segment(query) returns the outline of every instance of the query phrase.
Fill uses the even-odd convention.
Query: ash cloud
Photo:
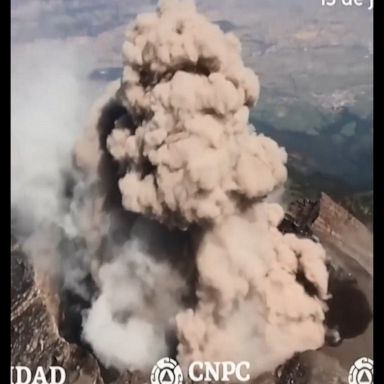
[[[192,360],[249,360],[253,378],[274,368],[297,352],[321,347],[324,342],[328,275],[325,252],[319,244],[290,235],[282,235],[277,228],[283,217],[283,208],[272,202],[286,180],[286,152],[268,137],[256,134],[248,122],[249,108],[257,102],[260,90],[258,77],[242,63],[240,43],[233,34],[226,34],[198,13],[192,2],[167,1],[160,4],[156,13],[139,15],[127,33],[123,49],[123,76],[120,84],[114,84],[93,111],[93,121],[77,145],[75,157],[79,168],[98,185],[98,193],[103,202],[97,213],[102,217],[107,212],[114,217],[116,229],[124,239],[131,227],[132,214],[147,217],[168,231],[177,230],[174,240],[186,233],[190,246],[175,259],[165,252],[168,265],[173,265],[172,278],[178,282],[180,270],[174,267],[178,263],[196,263],[186,289],[192,299],[167,310],[160,337],[163,341],[168,326],[173,323],[177,341],[177,358],[185,369]],[[111,314],[119,289],[110,289],[118,279],[101,271],[124,261],[124,253],[112,251],[112,265],[101,258],[96,273],[101,293],[93,305],[84,323],[84,336],[102,360],[121,369],[149,366],[156,361],[156,355],[164,344],[158,339],[152,356],[143,356],[143,361],[134,362],[130,353],[131,327],[138,329],[137,315],[141,320],[143,342],[154,343],[154,328],[145,328],[148,319],[126,302],[123,307],[131,314],[122,325],[106,327],[114,319]],[[120,339],[125,358],[112,351],[111,344],[101,338],[98,325],[110,329],[113,342]],[[300,281],[299,276],[315,288],[309,293]],[[127,277],[123,284],[134,284],[135,279]],[[137,259],[145,263],[145,254]],[[96,322],[97,318],[106,322],[101,325]],[[140,306],[147,308],[143,298]],[[167,287],[160,289],[166,295]],[[157,320],[151,325],[162,323]]]
[[[225,33],[199,13],[191,1],[163,1],[155,13],[141,14],[127,33],[122,50],[124,66],[122,80],[112,83],[92,108],[86,128],[77,142],[79,119],[71,112],[87,108],[77,97],[80,89],[60,92],[41,84],[35,91],[45,98],[35,98],[37,113],[20,100],[13,114],[19,119],[11,129],[20,135],[13,141],[20,152],[13,149],[13,205],[20,216],[33,218],[22,245],[39,260],[51,260],[63,286],[88,302],[88,308],[80,310],[82,322],[81,336],[104,365],[123,371],[127,369],[148,371],[160,357],[174,355],[185,369],[192,360],[246,360],[250,362],[252,378],[273,369],[300,351],[319,348],[324,344],[328,293],[327,257],[321,245],[277,230],[285,212],[276,202],[287,178],[285,150],[249,124],[249,110],[259,99],[260,88],[258,77],[242,63],[240,42],[232,33]],[[64,90],[77,83],[67,79],[69,65],[65,62],[65,72],[55,71],[50,83]],[[25,82],[20,81],[19,96]]]

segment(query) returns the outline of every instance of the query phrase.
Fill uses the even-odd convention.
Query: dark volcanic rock
[[[348,374],[340,365],[336,360],[331,358],[320,352],[314,351],[308,351],[294,356],[283,366],[278,369],[276,384],[348,384]]]
[[[307,237],[316,240],[313,236],[312,225],[319,215],[320,209],[320,201],[313,201],[306,199],[301,199],[303,200],[298,200],[291,203],[287,212],[283,220],[280,224],[278,229],[283,233],[294,233],[300,237]]]
[[[92,355],[81,347],[69,343],[60,336],[55,320],[55,314],[49,300],[49,295],[46,295],[36,281],[36,276],[25,255],[14,245],[11,257],[11,366],[28,366],[33,372],[41,365],[47,373],[50,366],[62,366],[67,372],[67,383],[98,384],[103,384],[98,363]]]

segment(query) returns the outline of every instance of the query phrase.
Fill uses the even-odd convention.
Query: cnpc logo
[[[191,380],[195,382],[211,382],[209,381],[218,382],[227,382],[232,381],[234,376],[238,381],[242,382],[246,382],[250,380],[249,370],[250,368],[250,363],[245,361],[237,363],[231,361],[219,362],[206,362],[194,361],[189,367],[188,371],[188,375]]]
[[[220,362],[209,362],[195,361],[189,365],[188,372],[189,379],[194,382],[227,382],[234,381],[234,377],[238,382],[246,382],[250,380],[250,374],[248,373],[250,368],[250,363],[245,361],[236,363],[230,361]],[[152,369],[151,378],[151,384],[182,384],[184,379],[182,370],[179,364],[174,360],[168,357],[166,357],[158,361]]]
[[[64,384],[66,379],[66,374],[65,370],[61,367],[55,366],[50,367],[47,376],[43,367],[38,367],[35,372],[32,372],[30,368],[23,366],[11,366],[11,384]]]

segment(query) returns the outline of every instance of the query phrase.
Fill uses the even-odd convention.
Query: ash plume
[[[324,321],[328,294],[328,276],[325,251],[318,243],[279,232],[277,228],[283,217],[283,209],[267,196],[280,190],[287,178],[285,151],[269,138],[258,134],[248,122],[249,108],[257,102],[260,90],[258,77],[242,63],[240,43],[233,34],[223,32],[198,12],[191,1],[167,1],[161,3],[155,13],[139,15],[127,34],[123,49],[124,72],[120,84],[115,83],[95,106],[89,126],[76,146],[75,161],[88,185],[84,190],[91,210],[85,216],[79,207],[75,214],[96,219],[83,232],[88,248],[94,250],[92,274],[101,292],[85,316],[83,336],[103,363],[122,369],[149,368],[167,348],[166,335],[171,328],[176,336],[177,358],[185,369],[192,360],[246,360],[250,362],[252,378],[275,368],[297,352],[322,347],[325,335]],[[149,219],[144,226],[145,243],[154,239],[153,225],[161,230],[168,240],[157,244],[155,252],[145,252],[132,246],[143,232],[134,234],[132,229],[143,216]],[[137,362],[131,349],[136,343],[139,333],[142,344],[152,352],[140,354]],[[157,280],[159,292],[151,305],[144,293],[152,291]],[[174,242],[180,244],[172,252],[165,245]],[[164,279],[174,281],[170,286],[159,284]]]
[[[249,124],[249,110],[259,99],[260,88],[258,76],[241,61],[241,43],[232,33],[225,33],[198,12],[192,1],[162,1],[155,12],[139,15],[128,31],[122,48],[123,72],[121,80],[112,83],[91,109],[88,123],[79,138],[79,115],[89,108],[84,101],[66,51],[56,56],[53,50],[42,50],[40,67],[47,75],[44,83],[24,69],[26,60],[22,60],[21,71],[13,71],[18,98],[13,104],[12,117],[12,201],[15,230],[23,249],[30,254],[37,270],[43,267],[59,282],[63,307],[71,306],[63,317],[63,333],[71,340],[91,349],[105,368],[149,371],[160,357],[176,357],[185,370],[193,360],[224,361],[250,361],[252,379],[272,370],[299,352],[321,348],[331,328],[332,335],[355,335],[365,327],[369,314],[351,329],[337,329],[346,311],[329,313],[327,305],[334,309],[346,294],[341,288],[330,301],[328,259],[321,244],[278,230],[285,212],[278,202],[287,178],[286,151]],[[30,104],[24,101],[25,88],[32,90]],[[358,288],[352,286],[350,304]],[[52,60],[52,73],[45,70]]]
[[[284,164],[287,154],[267,137],[251,134],[248,124],[249,107],[257,101],[259,94],[259,83],[256,75],[242,64],[239,41],[231,34],[223,34],[219,28],[197,13],[192,3],[165,2],[159,9],[158,13],[139,16],[123,47],[124,72],[121,93],[122,102],[130,112],[138,118],[139,123],[134,132],[126,127],[115,128],[106,140],[109,153],[128,171],[118,182],[126,210],[149,214],[161,221],[168,221],[167,217],[179,217],[184,223],[218,220],[237,211],[240,205],[264,196],[287,179]],[[258,177],[252,177],[253,170],[258,170]]]
[[[193,361],[250,361],[253,378],[275,367],[296,352],[319,348],[324,343],[324,329],[323,325],[325,305],[322,301],[326,296],[328,275],[324,266],[325,254],[321,247],[309,240],[299,239],[291,235],[281,235],[275,226],[283,216],[279,206],[258,206],[249,217],[239,216],[232,216],[206,234],[199,249],[197,262],[200,277],[198,291],[199,302],[195,311],[187,310],[176,317],[180,342],[179,349],[179,359],[186,366]],[[317,287],[317,296],[311,297],[296,278],[299,271],[303,271],[307,279]]]

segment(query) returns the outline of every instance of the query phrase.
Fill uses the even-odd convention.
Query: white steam
[[[65,228],[67,203],[64,195],[66,178],[72,170],[72,150],[86,117],[91,92],[85,81],[90,66],[93,60],[90,56],[81,55],[77,47],[72,47],[65,42],[52,40],[39,40],[29,43],[12,45],[11,98],[11,197],[13,229],[23,242],[23,248],[41,268],[64,275],[67,281],[72,284],[79,274],[79,267],[66,265],[65,271],[60,271],[58,246]]]
[[[145,245],[134,239],[115,251],[115,260],[102,266],[99,271],[101,294],[94,303],[86,317],[84,335],[87,340],[91,340],[94,350],[107,366],[112,366],[122,369],[134,369],[149,370],[153,361],[157,361],[168,353],[168,349],[166,337],[167,330],[175,326],[172,320],[181,307],[181,295],[186,289],[184,281],[170,266],[163,262],[155,262],[145,249]]]
[[[81,79],[88,63],[80,64],[74,50],[69,49],[64,43],[53,41],[44,41],[34,43],[14,46],[12,52],[11,91],[11,204],[23,211],[23,216],[29,216],[40,223],[58,216],[61,209],[59,195],[63,186],[62,172],[70,167],[72,148],[83,123],[85,108],[88,104]]]

